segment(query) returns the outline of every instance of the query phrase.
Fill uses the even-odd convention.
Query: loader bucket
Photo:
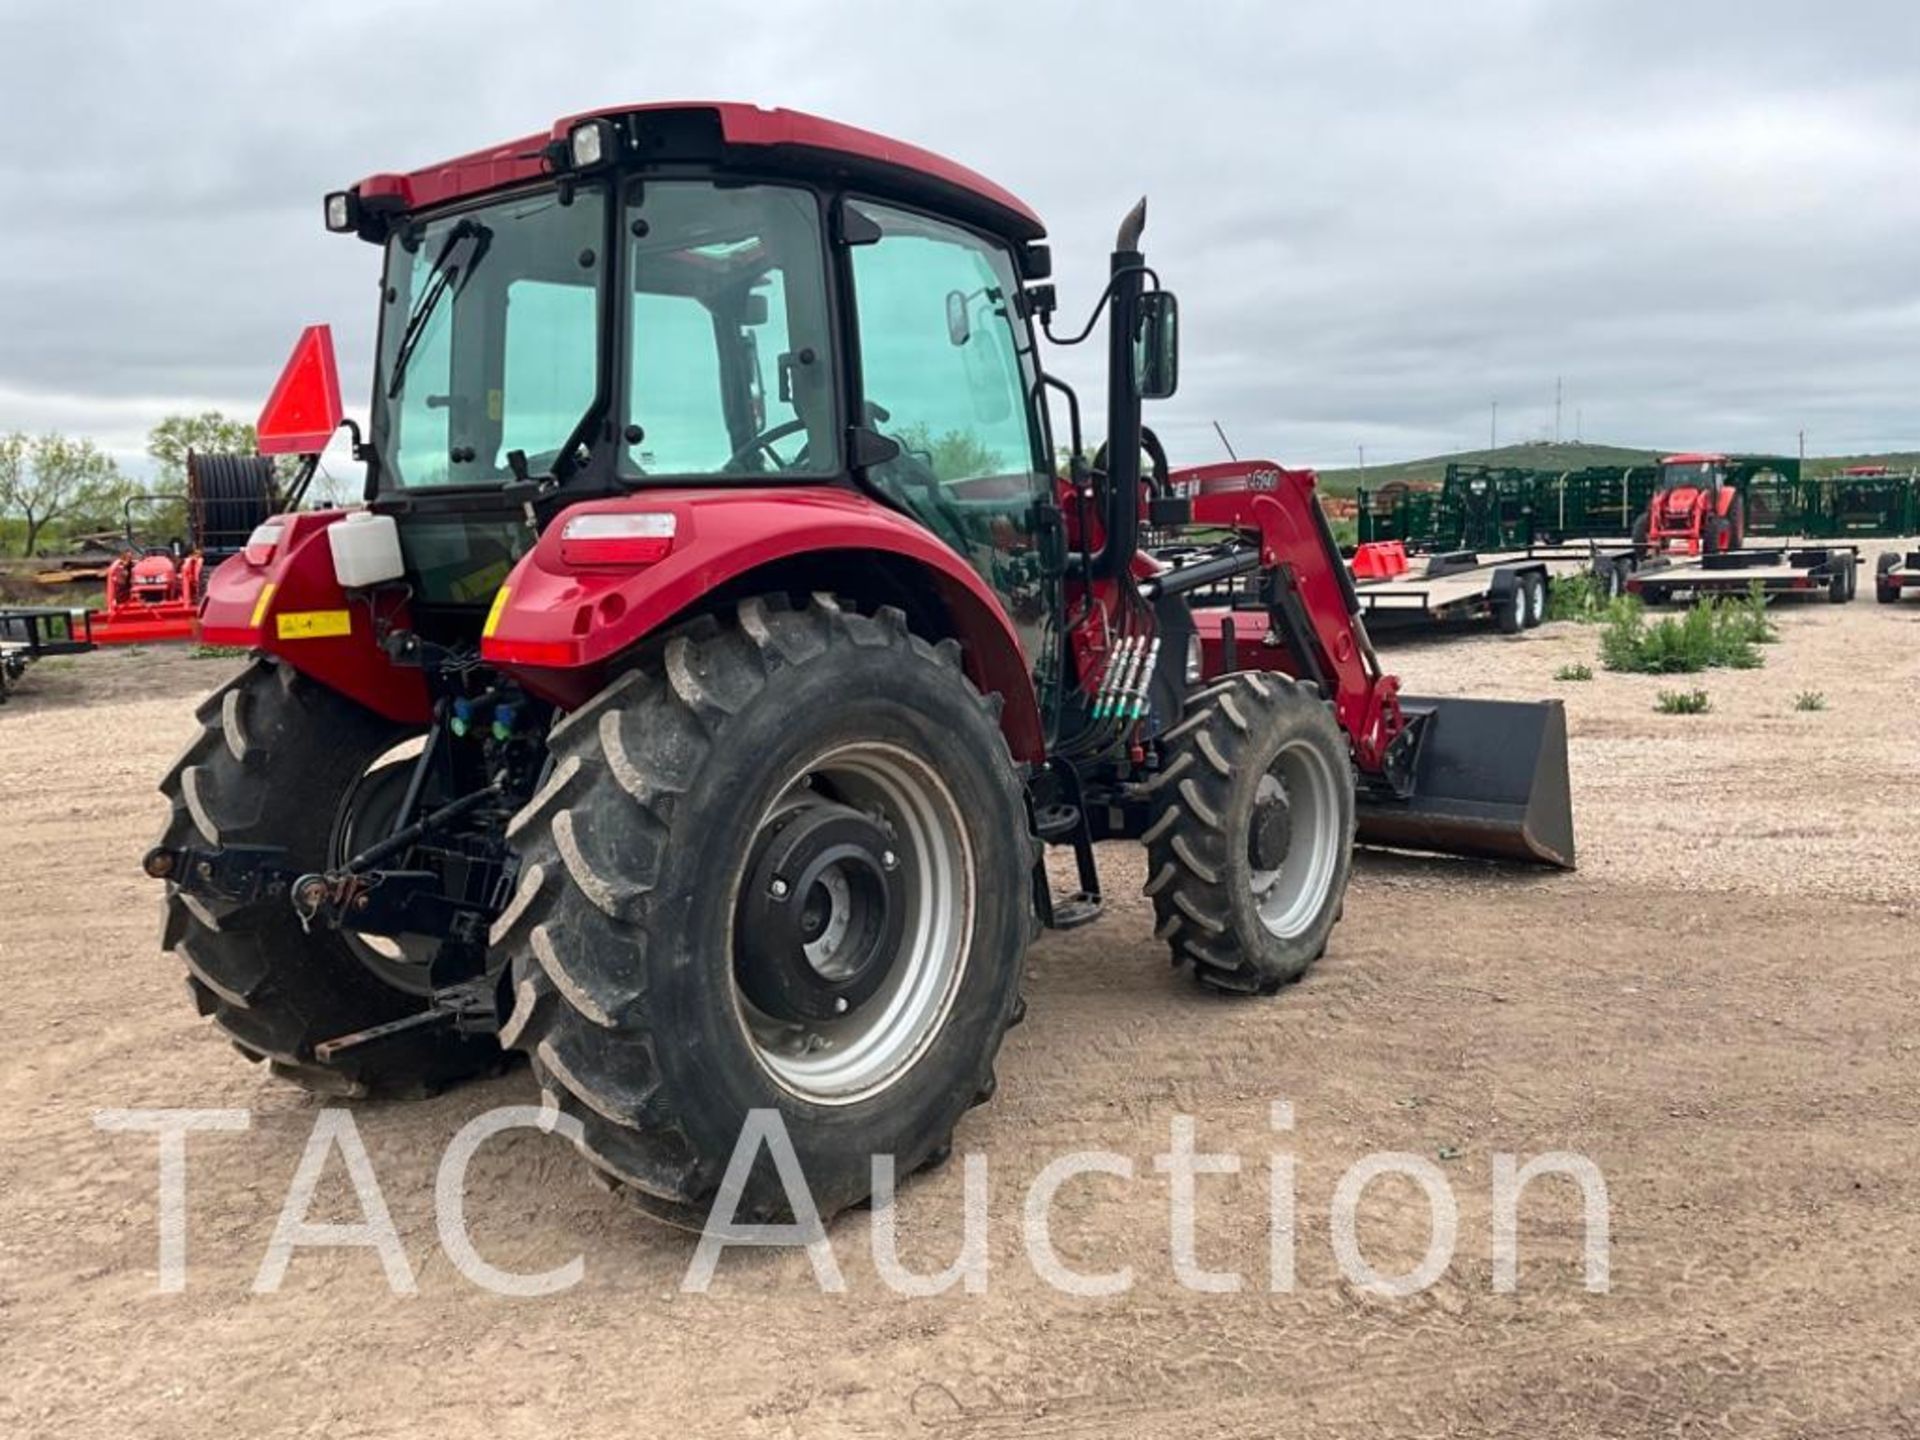
[[[1359,796],[1356,839],[1361,844],[1574,869],[1575,864],[1565,714],[1562,703],[1402,697],[1402,709],[1420,729],[1410,797],[1400,799],[1362,789]]]

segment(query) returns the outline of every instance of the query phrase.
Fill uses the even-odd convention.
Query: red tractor
[[[1677,546],[1687,555],[1709,555],[1743,548],[1746,536],[1745,500],[1729,474],[1733,458],[1723,454],[1690,453],[1670,456],[1661,462],[1659,478],[1648,508],[1632,526],[1632,539],[1637,555],[1668,552]]]
[[[1023,1015],[1022,957],[1041,928],[1085,924],[1101,911],[1096,841],[1142,841],[1159,939],[1215,991],[1272,994],[1321,956],[1342,910],[1354,838],[1571,867],[1564,717],[1558,706],[1407,698],[1378,664],[1308,473],[1259,462],[1176,473],[1140,413],[1177,384],[1177,307],[1140,249],[1145,203],[1125,219],[1097,306],[1107,311],[1106,447],[1087,457],[1079,398],[1041,360],[1055,302],[1042,221],[1005,189],[935,154],[822,119],[739,104],[608,109],[414,174],[379,174],[326,199],[327,225],[380,247],[385,266],[370,425],[354,439],[367,473],[365,509],[275,516],[209,578],[202,635],[258,659],[200,708],[205,734],[162,781],[173,814],[145,869],[167,883],[165,934],[200,1006],[246,1054],[317,1090],[427,1092],[524,1054],[590,1163],[657,1215],[699,1223],[750,1110],[778,1110],[823,1214],[867,1196],[874,1155],[909,1170],[942,1155],[962,1114],[991,1094],[1002,1034]],[[343,421],[329,341],[312,331],[262,419],[262,448],[312,454]],[[770,1166],[753,1171],[739,1214],[779,1214],[785,1194]],[[1056,896],[1040,859],[1047,844],[1074,852],[1078,890]],[[1055,477],[1049,394],[1065,413],[1071,473]]]
[[[165,503],[165,497],[131,497],[125,504],[125,547],[107,569],[102,608],[91,616],[91,634],[97,644],[135,644],[188,639],[193,635],[203,572],[203,559],[198,549],[179,539],[161,545],[138,537],[132,513],[136,504]]]

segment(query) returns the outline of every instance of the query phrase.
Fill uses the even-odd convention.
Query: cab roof
[[[1729,456],[1720,453],[1698,452],[1687,452],[1667,456],[1659,463],[1666,465],[1722,464],[1728,461]]]
[[[631,118],[643,158],[662,162],[689,161],[793,174],[796,178],[839,181],[926,206],[1019,241],[1039,240],[1046,230],[1038,215],[1009,191],[967,167],[911,144],[802,112],[730,102],[669,102],[601,108],[561,118],[548,130],[410,172],[375,174],[354,187],[361,200],[408,212],[429,209],[553,173],[547,151],[585,120]]]

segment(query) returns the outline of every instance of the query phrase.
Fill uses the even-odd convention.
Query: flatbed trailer
[[[1897,603],[1908,591],[1920,591],[1920,548],[1882,553],[1877,559],[1875,581],[1876,599],[1881,603]]]
[[[1583,544],[1491,553],[1469,551],[1439,552],[1411,557],[1405,573],[1375,578],[1356,573],[1355,588],[1369,632],[1381,636],[1437,630],[1491,621],[1505,634],[1538,626],[1546,617],[1553,584],[1559,579],[1582,573],[1594,574],[1612,595],[1624,592],[1632,554],[1627,545],[1609,546]]]
[[[0,703],[4,703],[31,663],[46,656],[80,654],[95,648],[88,611],[49,607],[0,608]]]
[[[1652,605],[1714,597],[1738,597],[1756,588],[1769,597],[1823,598],[1835,605],[1853,600],[1858,585],[1859,549],[1856,545],[1826,543],[1788,544],[1770,547],[1751,547],[1695,557],[1652,555],[1644,558],[1626,580],[1626,589]]]

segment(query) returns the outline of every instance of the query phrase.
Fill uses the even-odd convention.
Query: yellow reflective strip
[[[283,640],[338,637],[351,634],[351,612],[343,609],[306,612],[283,613],[277,617],[277,636]]]
[[[509,599],[510,587],[502,585],[496,593],[484,624],[482,634],[483,638],[491,638],[494,634]]]
[[[249,626],[256,629],[261,626],[277,586],[275,582],[268,582],[263,586],[250,617]]]

